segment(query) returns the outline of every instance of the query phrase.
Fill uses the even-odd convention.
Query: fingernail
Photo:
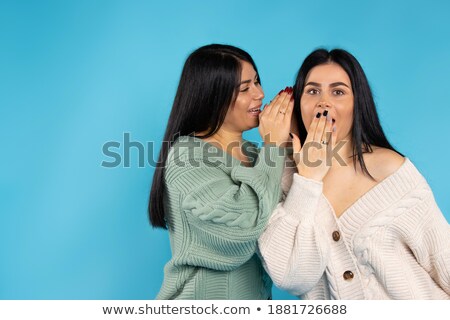
[[[289,134],[292,140],[294,137],[292,133],[291,133],[289,133]]]
[[[320,112],[316,114],[316,118],[320,118],[321,117],[321,113]]]
[[[323,116],[327,116],[328,112],[328,110],[326,110],[323,112]]]

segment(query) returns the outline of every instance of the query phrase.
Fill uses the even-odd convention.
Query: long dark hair
[[[305,141],[307,135],[307,131],[302,119],[300,107],[302,94],[304,89],[306,78],[311,69],[319,65],[330,63],[335,63],[341,66],[346,72],[350,78],[354,97],[353,123],[352,130],[352,144],[354,165],[356,170],[356,160],[358,160],[363,173],[373,179],[366,167],[363,157],[363,152],[372,152],[371,146],[383,147],[394,151],[398,153],[389,142],[386,137],[381,126],[370,87],[365,74],[360,64],[353,55],[346,51],[341,49],[336,49],[329,51],[322,49],[317,49],[307,56],[299,70],[294,87],[294,113],[299,125],[299,134],[301,141]]]
[[[199,48],[190,54],[184,65],[178,87],[169,118],[153,179],[149,200],[148,210],[151,226],[167,229],[163,203],[165,190],[164,176],[166,161],[170,148],[179,136],[193,135],[200,132],[204,132],[201,138],[207,138],[216,133],[223,123],[228,109],[234,102],[238,93],[242,66],[240,61],[245,61],[251,64],[258,75],[257,67],[250,55],[242,49],[230,45],[210,44]]]

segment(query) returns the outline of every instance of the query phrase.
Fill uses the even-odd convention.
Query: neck
[[[341,140],[337,143],[335,148],[339,149],[336,153],[332,162],[332,166],[329,171],[334,171],[342,169],[350,166],[353,167],[353,160],[354,162],[353,153],[352,142],[350,138],[348,136],[348,138]]]
[[[242,132],[230,131],[227,130],[223,128],[220,128],[216,133],[206,140],[210,139],[217,142],[225,149],[232,144],[241,143],[243,142]]]
[[[242,149],[242,145],[243,141],[242,132],[231,131],[221,128],[212,136],[203,140],[216,145],[229,154],[233,157],[239,160],[243,165],[247,166],[251,166],[251,164],[248,160],[247,156],[243,153]]]

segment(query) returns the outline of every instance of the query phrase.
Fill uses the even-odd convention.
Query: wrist
[[[324,177],[322,174],[314,172],[311,172],[311,170],[305,170],[304,166],[297,166],[297,170],[299,175],[305,178],[319,182],[322,182]]]

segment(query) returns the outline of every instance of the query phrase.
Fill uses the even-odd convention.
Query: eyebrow
[[[342,82],[335,82],[330,84],[330,87],[336,87],[341,85],[346,87],[350,89],[350,87],[346,84]],[[305,87],[309,85],[320,87],[321,87],[321,84],[314,82],[308,82],[305,86]]]
[[[249,83],[253,80],[249,79],[247,80],[242,81],[236,86],[240,86],[240,85]],[[258,74],[256,74],[254,80],[258,79],[259,78]]]

